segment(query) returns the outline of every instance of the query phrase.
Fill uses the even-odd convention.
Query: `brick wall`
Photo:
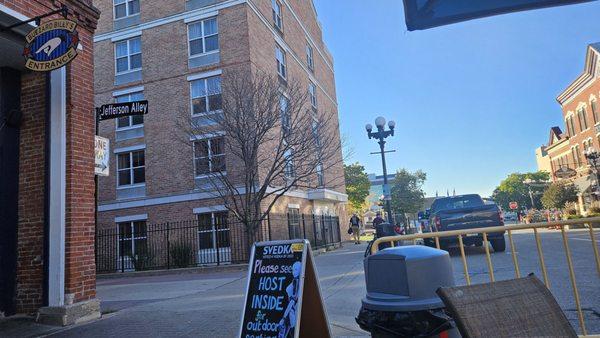
[[[31,313],[41,306],[42,302],[44,215],[45,190],[44,186],[45,140],[45,100],[46,78],[45,74],[28,73],[22,75],[21,84],[21,109],[23,113],[23,118],[21,128],[19,174],[19,207],[17,281],[17,313]]]
[[[108,39],[96,43],[95,102],[97,106],[113,101],[112,93],[117,90],[143,85],[145,98],[149,101],[149,114],[144,117],[144,137],[115,142],[115,121],[101,122],[100,133],[111,140],[111,149],[145,143],[146,175],[146,198],[194,192],[194,177],[191,142],[185,144],[186,135],[177,124],[190,120],[190,91],[187,76],[205,71],[222,70],[223,74],[232,71],[248,71],[259,68],[275,75],[276,71],[273,35],[248,4],[240,4],[218,10],[220,63],[194,69],[188,66],[187,43],[187,25],[181,20],[142,30],[142,81],[114,87],[114,43]],[[297,11],[309,11],[297,15],[304,20],[312,21],[306,25],[314,41],[315,71],[313,75],[322,86],[318,91],[319,109],[332,115],[335,124],[332,137],[340,142],[333,71],[325,63],[333,64],[331,60],[324,60],[316,48],[323,48],[321,34],[311,4],[305,5],[300,2],[291,6]],[[114,217],[144,213],[148,213],[149,224],[172,219],[186,219],[191,216],[193,207],[208,206],[223,203],[216,201],[205,200],[166,204],[141,208],[131,208],[100,213],[100,227],[114,227]],[[285,17],[285,38],[300,61],[306,63],[306,34],[288,11]],[[110,176],[100,178],[100,203],[104,205],[116,202],[116,165],[115,156],[111,155]],[[184,1],[173,4],[173,0],[167,0],[160,4],[141,2],[142,23],[152,19],[149,10],[166,16],[179,12]],[[326,186],[340,192],[345,192],[340,151],[339,158],[325,174]],[[290,75],[299,79],[308,91],[309,76],[291,55],[287,58]],[[99,32],[112,29],[112,1],[101,0],[97,6],[111,8],[101,16]],[[271,21],[271,2],[267,0],[252,0],[253,5],[258,7],[266,20]],[[227,158],[227,173],[233,178],[241,167]],[[312,202],[300,198],[302,208],[312,209]],[[160,12],[158,7],[171,5],[169,11]],[[336,206],[336,213],[344,206]],[[288,205],[281,201],[284,210]]]
[[[189,141],[189,131],[184,130],[189,124],[191,116],[190,99],[190,83],[187,79],[187,75],[220,69],[225,72],[231,67],[237,67],[249,60],[247,38],[245,31],[246,10],[243,4],[219,10],[218,20],[221,62],[203,67],[189,68],[187,49],[187,26],[182,20],[145,30],[142,34],[142,67],[143,81],[114,87],[114,47],[111,41],[107,40],[96,43],[95,57],[97,61],[95,69],[95,102],[97,106],[114,101],[112,93],[117,90],[140,85],[144,86],[144,96],[149,102],[149,114],[144,117],[144,137],[116,142],[115,137],[115,122],[111,120],[100,122],[100,134],[110,139],[112,149],[145,143],[146,179],[146,197],[161,196],[177,193],[186,193],[194,191],[193,143]],[[111,176],[99,178],[100,194],[100,202],[112,201],[116,200],[116,159],[111,149],[110,169]],[[234,171],[235,164],[228,162],[226,166]],[[142,12],[146,3],[142,7]]]
[[[598,114],[600,117],[600,79],[596,79],[592,84],[576,96],[570,102],[563,106],[563,121],[569,112],[573,113],[573,121],[575,125],[575,132],[577,133],[569,138],[571,147],[578,143],[582,152],[583,150],[583,145],[582,143],[585,139],[592,138],[593,145],[596,149],[600,149],[600,144],[596,135],[596,131],[594,127],[595,124],[600,123],[600,120],[595,121],[590,104],[590,99],[593,95],[596,99],[596,106],[598,110]],[[583,105],[585,109],[588,128],[584,130],[581,130],[577,114],[577,108]]]
[[[94,229],[94,188],[93,149],[94,145],[93,94],[93,44],[92,37],[98,14],[91,6],[91,0],[58,1],[54,0],[0,0],[1,4],[29,17],[40,15],[59,8],[65,3],[69,9],[69,18],[78,22],[79,37],[84,48],[67,68],[67,131],[66,243],[65,293],[73,293],[75,302],[95,298]],[[21,131],[19,193],[19,211],[17,285],[17,312],[33,312],[42,305],[43,263],[44,184],[45,124],[45,74],[22,73],[22,100],[23,122]]]
[[[566,121],[567,116],[572,116],[575,131],[575,135],[569,135],[566,145],[556,146],[549,150],[549,154],[553,172],[558,169],[558,158],[566,155],[567,163],[570,168],[577,170],[577,177],[581,177],[590,174],[588,167],[588,162],[584,154],[585,149],[583,142],[589,139],[592,141],[592,145],[596,150],[600,149],[600,139],[596,130],[595,125],[600,124],[600,80],[596,79],[593,83],[579,93],[568,102],[562,106],[563,114],[563,120]],[[577,112],[582,106],[585,108],[587,124],[588,128],[581,129],[580,123]],[[579,155],[582,166],[577,167],[572,149],[575,145],[579,145]],[[596,98],[596,105],[598,120],[595,120],[591,107],[591,99]],[[570,132],[563,121],[561,128],[564,134],[566,135]]]
[[[88,20],[94,21],[87,25],[78,27],[79,37],[84,48],[79,54],[67,67],[67,93],[66,149],[67,153],[66,160],[66,218],[65,253],[66,268],[65,277],[65,294],[73,294],[75,302],[83,301],[95,298],[95,254],[94,250],[95,228],[95,194],[94,171],[94,141],[95,129],[93,81],[93,70],[94,66],[93,53],[93,33],[95,26],[95,13],[89,13]]]
[[[327,63],[332,64],[318,53],[317,49],[323,50],[321,31],[318,25],[310,2],[293,0],[288,2],[298,18],[302,19],[302,26],[286,5],[283,6],[283,33],[279,35],[291,49],[286,52],[286,63],[289,80],[296,82],[308,91],[310,80],[307,72],[306,53],[307,37],[303,27],[307,29],[315,45],[313,45],[314,71],[310,73],[316,78],[317,91],[318,111],[331,121],[331,130],[330,135],[334,144],[342,144],[340,138],[334,73]],[[253,65],[258,69],[276,75],[275,47],[277,43],[272,31],[263,21],[264,18],[271,26],[273,22],[271,12],[271,1],[263,0],[251,0],[258,10],[258,14],[250,10],[248,20],[250,44],[250,54]],[[324,175],[326,187],[345,194],[345,187],[343,179],[343,164],[341,150],[337,156],[323,166],[326,168]],[[268,146],[264,151],[269,151]]]

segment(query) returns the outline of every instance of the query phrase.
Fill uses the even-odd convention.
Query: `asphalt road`
[[[54,329],[46,331],[53,337],[170,337],[200,336],[231,337],[238,334],[241,313],[246,282],[246,271],[238,271],[98,280],[98,297],[103,301],[102,306],[106,313],[102,320],[66,329]],[[333,336],[368,336],[354,321],[360,307],[365,288],[362,258],[366,245],[345,244],[344,248],[317,256],[315,260]],[[589,234],[584,231],[570,231],[569,244],[572,252],[578,286],[585,315],[588,333],[600,333],[600,274],[596,271]],[[560,231],[551,230],[542,232],[543,253],[547,264],[551,290],[575,328],[580,332],[575,307]],[[541,277],[537,252],[533,234],[527,231],[513,234],[522,276],[532,272]],[[484,248],[468,247],[466,251],[468,257],[469,271],[473,283],[489,282]],[[514,270],[508,245],[505,253],[493,253],[492,258],[496,280],[514,278]],[[465,284],[459,249],[450,249],[456,283]],[[5,331],[3,335],[11,335]]]

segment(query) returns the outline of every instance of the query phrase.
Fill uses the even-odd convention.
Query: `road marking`
[[[570,238],[573,240],[577,240],[590,241],[591,243],[591,239],[581,238]]]

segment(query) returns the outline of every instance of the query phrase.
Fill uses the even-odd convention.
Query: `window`
[[[484,204],[483,200],[477,195],[463,195],[465,196],[460,196],[441,198],[435,200],[431,207],[431,211],[446,210],[460,209],[465,208],[476,207],[480,206]]]
[[[277,69],[278,73],[281,77],[285,79],[286,77],[286,60],[285,53],[280,46],[276,45],[275,55],[276,57],[277,65]]]
[[[316,167],[317,183],[319,187],[323,187],[324,185],[324,177],[323,166],[320,162]]]
[[[141,69],[142,65],[141,44],[141,38],[137,37],[128,40],[120,41],[115,44],[116,68],[117,74],[120,73]]]
[[[582,164],[578,145],[577,145],[572,148],[571,149],[574,163],[576,168],[581,166]]]
[[[586,116],[586,112],[585,108],[582,107],[577,113],[579,122],[580,128],[581,131],[585,130],[588,128]]]
[[[307,63],[308,67],[310,70],[314,70],[314,65],[313,50],[312,46],[309,44],[307,44],[306,49]]]
[[[600,121],[598,114],[597,102],[595,98],[594,100],[590,101],[590,104],[594,120],[594,123],[599,123]]]
[[[127,186],[145,183],[145,154],[144,150],[139,150],[130,152],[122,153],[117,154],[117,176],[118,186]]]
[[[117,129],[132,127],[141,126],[143,123],[143,115],[136,115],[132,116],[129,116],[117,118]],[[115,97],[115,102],[120,103],[136,101],[143,100],[144,96],[142,92],[132,93]]]
[[[229,261],[231,258],[229,253],[224,250],[230,247],[230,230],[228,222],[228,211],[223,211],[221,212],[216,212],[202,213],[198,214],[198,234],[200,254],[201,261],[207,261],[202,263],[211,263],[212,260],[216,259],[215,255],[210,254],[217,249],[219,249],[220,257],[218,258],[222,261]]]
[[[567,117],[566,121],[567,131],[569,136],[571,137],[575,135],[575,129],[572,115],[568,117]]]
[[[222,109],[221,82],[220,75],[208,78],[195,80],[191,82],[192,113],[193,114],[201,114],[216,111]]]
[[[277,0],[272,0],[272,10],[274,26],[278,28],[280,31],[283,30],[282,13],[282,7],[281,3]]]
[[[303,233],[301,227],[301,219],[300,212],[299,208],[295,207],[288,207],[288,214],[287,212],[288,223],[289,239],[300,239],[304,238]]]
[[[317,92],[316,87],[313,83],[309,83],[309,94],[310,100],[312,107],[317,108]]]
[[[127,222],[123,222],[117,223],[117,228],[119,235],[119,257],[137,257],[147,253],[147,234],[146,221],[129,221]]]
[[[568,159],[568,155],[566,155],[559,158],[559,162],[561,167],[565,167],[570,168],[570,165]]]
[[[134,15],[139,14],[140,10],[140,0],[114,0],[114,18],[115,20],[123,18]]]
[[[587,153],[588,149],[591,148],[592,144],[592,140],[590,139],[583,141],[584,154]]]
[[[289,179],[289,178],[293,178],[295,176],[295,172],[293,160],[293,153],[291,149],[287,149],[284,153],[285,162],[284,173],[285,177]]]
[[[215,51],[218,51],[219,48],[217,18],[212,18],[190,24],[188,25],[189,43],[189,56],[192,57],[198,55]]]
[[[217,138],[198,140],[194,142],[194,154],[195,176],[199,176],[217,172],[222,172],[226,171],[226,166],[224,150],[224,137],[217,137]]]
[[[279,105],[280,103],[280,109],[282,128],[285,133],[289,132],[291,128],[291,118],[290,113],[288,107],[289,102],[287,98],[283,95],[281,95]]]

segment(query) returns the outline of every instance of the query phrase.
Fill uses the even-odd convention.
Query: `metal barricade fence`
[[[569,227],[575,225],[583,225],[588,228],[597,273],[600,277],[600,255],[595,236],[594,223],[600,223],[600,217],[592,217],[588,218],[563,221],[510,225],[460,230],[393,236],[378,238],[372,243],[371,254],[375,254],[379,249],[379,244],[388,243],[392,246],[399,242],[411,242],[415,244],[418,239],[434,238],[435,246],[440,250],[440,238],[452,237],[457,238],[466,284],[471,285],[469,270],[464,248],[463,237],[472,234],[482,234],[489,279],[494,282],[495,278],[488,240],[488,234],[492,233],[507,232],[511,251],[512,261],[516,278],[520,278],[521,274],[515,245],[513,239],[513,232],[519,230],[533,230],[539,262],[545,285],[550,288],[547,265],[544,259],[539,229],[543,228],[556,227],[560,228],[569,274],[579,325],[584,336],[588,335],[583,315],[579,291],[576,281],[573,261],[569,245],[567,232]]]

